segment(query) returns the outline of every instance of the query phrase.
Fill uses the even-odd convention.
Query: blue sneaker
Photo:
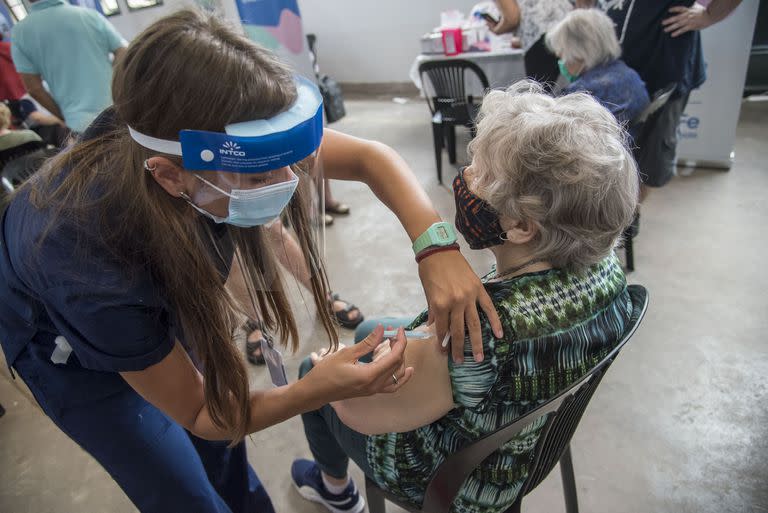
[[[302,459],[298,459],[293,462],[291,470],[292,479],[299,494],[305,499],[322,504],[333,513],[362,513],[365,507],[365,501],[360,495],[354,483],[351,479],[346,489],[340,494],[331,494],[325,487],[322,481],[321,472],[317,464],[313,461]]]

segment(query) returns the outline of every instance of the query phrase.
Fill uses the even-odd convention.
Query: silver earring
[[[149,165],[148,159],[146,159],[143,164],[144,169],[149,172],[154,172],[157,168],[157,166],[156,165],[152,167],[152,166]]]
[[[179,194],[180,197],[186,201],[191,203],[191,199],[189,195],[185,192],[184,191],[180,191]]]

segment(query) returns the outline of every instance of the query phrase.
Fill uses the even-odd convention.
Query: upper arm
[[[357,431],[366,434],[372,434],[409,431],[433,422],[447,414],[454,407],[453,396],[446,354],[442,353],[435,337],[424,339],[410,340],[405,351],[405,365],[414,368],[414,373],[410,380],[396,392],[391,394],[379,394],[369,397],[356,398],[334,403],[334,408],[343,422]]]
[[[355,137],[330,129],[324,129],[320,157],[322,161],[325,178],[348,180],[364,181],[364,175],[366,171],[366,164],[369,160],[372,152],[383,151],[387,148],[384,144]]]
[[[503,16],[505,25],[511,28],[515,28],[520,24],[521,12],[517,0],[496,0],[498,6]]]
[[[66,339],[83,367],[96,371],[113,372],[142,370],[160,361],[170,352],[173,346],[175,328],[167,303],[153,280],[148,274],[112,259],[107,249],[103,248],[86,234],[72,229],[67,222],[57,223],[44,238],[42,243],[36,243],[39,231],[45,228],[50,212],[36,213],[18,217],[14,225],[25,225],[30,232],[30,237],[20,244],[13,255],[14,265],[32,290],[39,291],[47,313],[57,332]],[[77,250],[74,245],[89,249]]]
[[[203,378],[193,364],[180,343],[176,342],[171,352],[158,362],[151,366],[139,371],[121,372],[121,376],[130,386],[146,400],[165,413],[184,428],[194,432],[195,422],[205,403],[204,397]]]

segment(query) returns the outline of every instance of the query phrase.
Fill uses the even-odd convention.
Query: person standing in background
[[[674,176],[676,167],[677,128],[688,101],[691,91],[701,86],[706,80],[706,70],[699,31],[724,19],[740,4],[741,0],[711,0],[706,7],[689,0],[638,1],[634,0],[576,0],[576,7],[593,7],[597,4],[613,20],[623,53],[623,60],[640,75],[651,95],[671,84],[677,84],[670,101],[659,112],[658,127],[645,142],[656,149],[649,152],[649,162],[640,163],[643,182],[640,196],[641,202],[647,195],[650,187],[662,187]]]
[[[13,61],[29,94],[46,109],[63,120],[74,132],[81,132],[95,119],[98,114],[112,103],[110,88],[112,75],[111,53],[118,60],[128,44],[109,22],[96,10],[69,5],[65,0],[34,0],[29,15],[12,28],[12,53]],[[43,84],[43,79],[47,83],[50,93]]]
[[[548,91],[557,80],[560,74],[556,56],[550,52],[545,43],[544,36],[549,29],[562,19],[573,9],[570,0],[495,0],[501,14],[500,20],[495,24],[489,22],[489,29],[496,34],[515,32],[520,39],[522,48],[524,52],[524,61],[527,77],[542,82]]]

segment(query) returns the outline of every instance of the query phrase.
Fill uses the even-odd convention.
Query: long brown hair
[[[290,107],[297,95],[291,71],[272,55],[209,14],[187,9],[158,20],[135,39],[115,68],[112,89],[116,124],[103,134],[77,144],[48,163],[35,180],[27,183],[35,207],[56,209],[53,218],[75,222],[98,222],[99,244],[131,269],[149,273],[181,327],[184,338],[202,365],[206,403],[215,426],[231,431],[235,441],[245,436],[250,415],[248,377],[241,355],[231,340],[244,307],[229,294],[210,250],[213,234],[208,224],[184,201],[167,194],[143,168],[144,160],[157,154],[138,145],[129,137],[127,126],[154,137],[176,140],[181,129],[220,131],[229,123],[270,117]],[[252,304],[268,327],[295,349],[298,344],[298,329],[268,239],[262,227],[243,229],[226,225],[227,234],[234,242]],[[329,286],[313,236],[306,207],[309,178],[305,177],[286,212],[297,235],[312,277],[312,291],[319,315],[333,347],[339,342],[328,303]]]

